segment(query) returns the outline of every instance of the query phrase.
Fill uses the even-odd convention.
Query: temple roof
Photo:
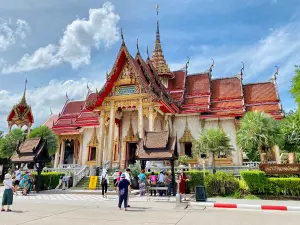
[[[34,120],[32,112],[30,105],[27,104],[26,97],[26,91],[27,79],[25,82],[25,87],[23,95],[19,103],[15,105],[14,105],[7,118],[8,123],[10,127],[15,124],[20,126],[27,125],[29,128],[34,122]]]
[[[41,138],[31,138],[29,139],[25,139],[22,143],[18,145],[17,150],[13,155],[10,160],[14,163],[21,163],[42,162],[46,162],[50,161],[47,149],[47,141]]]
[[[175,137],[169,137],[167,131],[153,132],[155,131],[148,131],[144,133],[146,134],[144,139],[139,139],[139,141],[137,145],[136,158],[139,160],[172,160],[176,159],[178,155],[177,150],[177,138]]]
[[[160,37],[159,27],[158,12],[158,4],[157,6],[157,20],[156,39],[154,49],[152,55],[152,61],[153,65],[156,69],[157,72],[159,76],[163,76],[171,78],[174,78],[174,74],[171,71],[168,65],[165,60],[161,44]]]

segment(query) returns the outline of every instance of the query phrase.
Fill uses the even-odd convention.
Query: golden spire
[[[26,97],[27,82],[27,78],[25,81],[25,86],[23,95],[21,100],[19,104],[23,106],[27,106]]]
[[[157,22],[156,37],[155,46],[152,55],[152,62],[159,76],[160,75],[173,77],[173,75],[168,66],[165,60],[162,49],[160,40],[159,25],[159,19],[158,15],[159,11],[158,12],[159,7],[160,6],[156,5],[157,15]]]
[[[140,54],[139,49],[138,40],[137,38],[136,44],[137,50],[137,54]]]

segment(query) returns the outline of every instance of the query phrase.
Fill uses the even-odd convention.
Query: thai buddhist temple
[[[26,126],[27,130],[27,134],[31,133],[30,132],[31,127],[34,122],[34,120],[32,112],[30,105],[27,104],[26,97],[26,91],[27,79],[25,82],[25,86],[24,93],[21,99],[21,100],[18,104],[14,105],[7,118],[8,125],[9,129],[10,132],[12,128],[15,124],[18,128],[23,128],[23,126]]]
[[[265,82],[247,84],[243,83],[243,67],[239,74],[224,78],[213,78],[213,63],[206,71],[193,74],[188,73],[189,61],[182,70],[172,71],[168,66],[160,38],[160,31],[157,8],[156,38],[152,55],[147,54],[145,58],[140,54],[138,43],[135,55],[132,55],[128,50],[121,30],[122,42],[111,71],[106,76],[106,83],[93,93],[88,87],[86,98],[82,100],[74,101],[67,99],[58,117],[52,116],[47,123],[59,138],[59,147],[55,156],[55,166],[66,164],[75,164],[99,167],[106,163],[112,168],[124,168],[135,162],[137,156],[146,159],[145,152],[137,152],[137,145],[147,132],[168,132],[164,136],[173,141],[175,136],[179,156],[186,155],[192,157],[191,164],[199,164],[194,155],[193,142],[205,130],[211,128],[222,128],[231,139],[231,143],[235,150],[229,155],[219,155],[216,161],[217,165],[241,165],[243,159],[241,150],[237,147],[236,138],[236,126],[239,120],[249,111],[263,111],[278,119],[283,119],[283,114],[276,84],[276,72],[273,79]],[[158,161],[157,154],[153,159]],[[159,163],[168,163],[163,161]],[[206,160],[210,163],[210,159]]]

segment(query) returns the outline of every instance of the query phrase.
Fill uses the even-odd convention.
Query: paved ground
[[[201,224],[210,225],[214,224],[221,225],[258,225],[262,224],[267,225],[293,225],[299,224],[300,216],[299,212],[254,211],[248,210],[216,209],[205,209],[198,207],[184,209],[187,205],[182,203],[179,207],[175,203],[161,202],[155,202],[153,198],[150,202],[146,202],[145,198],[135,197],[131,203],[131,208],[127,212],[118,210],[116,206],[118,200],[113,196],[108,196],[108,199],[104,199],[100,196],[96,195],[50,194],[41,194],[39,195],[33,195],[25,197],[19,195],[14,201],[13,212],[4,212],[0,213],[0,225],[15,225],[19,224],[38,225],[51,225],[55,224],[72,225],[94,225],[98,224],[105,225],[112,225],[116,224],[127,225],[182,225],[186,224],[191,225]]]

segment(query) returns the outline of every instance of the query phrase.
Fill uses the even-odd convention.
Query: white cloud
[[[213,71],[213,76],[221,77],[234,75],[240,72],[241,66],[241,61],[243,61],[245,65],[244,75],[246,80],[256,79],[264,75],[264,80],[267,70],[275,72],[275,66],[279,66],[279,70],[278,83],[284,83],[291,80],[290,79],[294,74],[294,65],[300,63],[300,41],[300,24],[298,20],[276,29],[271,30],[268,36],[257,42],[246,46],[227,46],[217,47],[211,46],[198,46],[198,49],[194,46],[191,48],[201,53],[191,57],[189,72],[194,73],[200,72],[208,69],[211,63],[211,58],[215,59],[215,67]],[[170,66],[173,69],[177,69],[182,68],[185,62],[181,62],[171,63]],[[272,77],[270,73],[268,77]]]
[[[38,126],[44,123],[48,118],[50,114],[50,107],[53,113],[59,113],[62,109],[66,100],[65,96],[67,91],[70,99],[75,100],[82,100],[86,98],[87,92],[87,79],[83,78],[81,80],[73,81],[75,80],[62,81],[58,81],[54,80],[50,81],[48,85],[40,88],[32,89],[27,90],[26,95],[27,102],[32,108],[33,114],[35,121],[34,126]],[[6,90],[0,90],[0,130],[5,131],[7,130],[7,124],[6,119],[8,115],[14,104],[18,103],[22,97],[23,93],[22,92],[16,93],[12,93]],[[102,87],[103,83],[98,81],[89,81],[89,87],[95,91],[97,86],[98,90]]]
[[[30,30],[30,26],[29,25],[26,21],[18,19],[15,26],[15,30],[10,19],[8,22],[0,18],[0,51],[6,51],[11,45],[15,44],[17,39],[19,38],[21,39],[25,39]]]
[[[67,26],[63,36],[60,40],[58,45],[51,44],[45,47],[40,48],[30,55],[28,54],[24,55],[15,65],[9,66],[2,70],[3,73],[7,73],[20,72],[52,67],[64,63],[70,63],[73,69],[75,69],[84,64],[89,64],[91,56],[91,49],[94,48],[98,49],[102,46],[107,48],[119,40],[119,31],[117,25],[120,18],[119,15],[114,12],[115,8],[111,3],[108,2],[103,4],[103,8],[93,9],[89,10],[89,19],[77,19]]]

